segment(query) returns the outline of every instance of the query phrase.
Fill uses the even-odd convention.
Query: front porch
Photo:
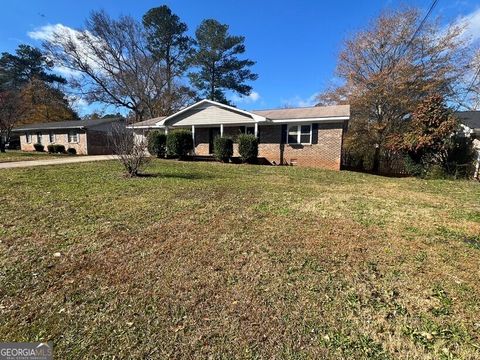
[[[231,137],[234,141],[234,157],[239,156],[238,151],[238,145],[236,141],[237,136],[241,134],[252,134],[259,138],[259,127],[257,123],[253,124],[240,124],[230,125],[220,124],[220,126],[204,126],[192,125],[188,127],[186,126],[165,127],[165,133],[168,134],[168,132],[177,129],[183,129],[191,131],[193,143],[193,155],[200,156],[211,156],[214,152],[214,139],[219,136],[222,137]]]

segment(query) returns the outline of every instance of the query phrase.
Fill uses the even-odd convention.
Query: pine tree
[[[196,44],[197,46],[191,59],[191,64],[196,67],[199,71],[190,73],[189,76],[193,85],[200,93],[204,97],[216,101],[228,104],[225,92],[232,91],[240,95],[249,95],[253,88],[245,82],[255,80],[259,77],[248,68],[256,63],[248,59],[239,59],[238,55],[245,53],[244,36],[231,36],[228,32],[229,25],[219,23],[213,19],[207,19],[202,22],[196,31]]]

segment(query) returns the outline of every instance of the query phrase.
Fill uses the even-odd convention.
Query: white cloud
[[[27,33],[30,38],[41,41],[49,41],[53,40],[55,33],[76,35],[78,32],[75,30],[62,24],[58,23],[59,24],[51,25],[52,24],[45,25]]]
[[[478,9],[469,14],[460,17],[455,20],[454,24],[464,27],[463,35],[472,42],[476,42],[476,41],[480,40],[480,7]]]
[[[314,106],[317,102],[317,96],[320,94],[317,92],[306,98],[300,97],[302,96],[297,95],[288,99],[285,99],[281,101],[283,105],[283,106],[292,107],[309,107]]]
[[[258,101],[261,97],[259,93],[254,91],[253,91],[247,96],[241,96],[234,94],[232,97],[232,101],[236,103],[253,103]]]
[[[98,45],[101,41],[89,32],[85,31],[81,32],[65,25],[58,23],[53,25],[51,24],[45,25],[27,33],[30,38],[39,41],[48,41],[56,43],[69,41],[76,45],[79,53],[82,57],[82,61],[87,63],[92,68],[101,71],[101,67],[99,66],[100,60],[94,55],[94,51],[88,47],[85,43],[79,40],[80,37],[85,36],[89,37],[94,45]],[[79,72],[61,64],[56,64],[54,70],[65,76],[78,76]],[[55,37],[58,35],[59,39]]]

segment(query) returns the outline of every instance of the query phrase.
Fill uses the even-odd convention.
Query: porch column
[[[258,124],[259,123],[255,122],[254,127],[254,133],[255,137],[258,137]]]
[[[224,128],[223,124],[220,124],[220,137],[223,137]]]
[[[193,153],[195,156],[195,149],[196,145],[195,144],[195,127],[193,124],[191,127],[192,136],[193,144]]]
[[[167,127],[165,127],[165,134],[168,135],[169,128]]]

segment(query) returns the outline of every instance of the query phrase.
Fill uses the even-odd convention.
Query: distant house
[[[83,120],[77,120],[54,122],[22,125],[12,130],[20,136],[20,149],[26,151],[34,151],[34,144],[40,143],[45,146],[46,151],[49,144],[57,144],[64,145],[66,149],[70,148],[74,148],[77,154],[86,155],[113,154],[111,143],[112,130],[114,126],[125,126],[125,120],[117,118],[109,118],[107,119]]]
[[[474,177],[478,179],[480,176],[480,111],[465,111],[461,112],[456,112],[456,114],[462,124],[468,132],[470,132],[472,137],[474,138],[473,143],[474,147],[477,151],[477,158],[475,166],[475,172]]]
[[[202,100],[167,117],[159,117],[134,124],[130,126],[138,139],[144,139],[147,133],[152,130],[157,129],[166,132],[179,128],[185,128],[191,130],[194,143],[193,154],[203,156],[213,155],[213,139],[218,136],[228,136],[234,138],[240,134],[244,133],[257,135],[259,142],[259,157],[263,158],[273,164],[284,164],[325,168],[339,170],[341,163],[342,141],[350,116],[350,109],[349,105],[262,110],[256,111],[246,111],[223,104],[208,100]],[[234,156],[238,156],[237,147],[235,143]]]

